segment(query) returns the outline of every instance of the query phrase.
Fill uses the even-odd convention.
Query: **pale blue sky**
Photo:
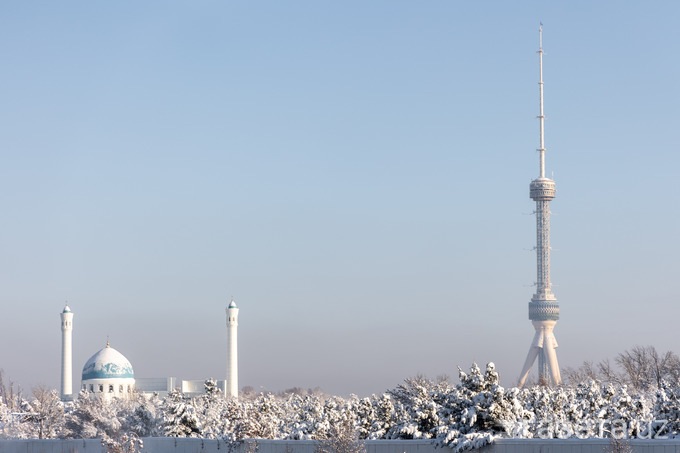
[[[680,6],[677,2],[444,2],[383,1],[81,2],[4,2],[0,7],[0,210],[0,300],[4,321],[0,333],[0,369],[26,389],[35,384],[59,385],[59,313],[67,299],[74,312],[74,373],[77,386],[83,363],[107,341],[129,358],[138,377],[224,378],[226,362],[225,307],[233,294],[240,308],[240,384],[273,390],[319,386],[333,394],[376,394],[417,373],[456,375],[456,365],[496,361],[504,385],[514,385],[534,333],[526,312],[535,276],[535,221],[527,187],[538,171],[537,27],[544,22],[547,170],[556,178],[558,195],[552,204],[553,279],[563,315],[556,328],[561,366],[609,357],[638,343],[680,351],[678,169]]]

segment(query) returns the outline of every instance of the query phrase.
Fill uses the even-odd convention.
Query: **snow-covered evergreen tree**
[[[163,423],[163,432],[165,436],[172,437],[199,437],[202,430],[202,426],[200,418],[191,398],[187,397],[179,390],[174,390],[165,398],[165,413]]]
[[[228,423],[224,418],[223,413],[225,409],[226,403],[222,390],[217,386],[217,382],[212,379],[207,379],[204,383],[204,393],[193,400],[196,411],[196,415],[200,420],[201,431],[200,436],[206,438],[218,438],[222,436],[227,429]]]
[[[661,426],[647,426],[648,429],[658,436],[667,436],[673,438],[680,436],[680,385],[671,386],[668,382],[664,381],[659,389],[655,393],[655,398],[653,403],[652,414],[650,419],[655,420],[666,420],[667,424],[662,433],[660,432]]]
[[[163,423],[162,408],[163,402],[156,393],[150,396],[138,395],[127,402],[126,409],[121,416],[124,416],[122,420],[122,431],[136,437],[157,437],[163,435],[162,427]]]

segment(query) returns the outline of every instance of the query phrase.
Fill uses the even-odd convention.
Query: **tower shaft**
[[[536,204],[537,240],[536,244],[537,262],[537,290],[533,300],[555,300],[555,296],[551,293],[550,270],[550,219],[549,200],[545,199],[537,199]]]

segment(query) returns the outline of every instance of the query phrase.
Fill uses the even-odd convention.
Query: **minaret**
[[[62,400],[67,400],[71,398],[72,394],[72,344],[73,314],[67,303],[61,314],[62,345],[61,376],[61,396]]]
[[[558,385],[562,382],[555,350],[558,346],[553,332],[556,322],[559,318],[559,305],[556,298],[551,290],[550,271],[550,216],[549,203],[555,196],[555,181],[545,177],[544,117],[543,104],[543,66],[542,27],[539,27],[539,91],[540,100],[539,104],[540,146],[537,150],[540,156],[539,177],[530,183],[530,197],[536,202],[537,240],[536,248],[537,256],[537,289],[529,304],[529,318],[532,322],[536,332],[524,365],[519,382],[519,387],[523,386],[534,361],[538,358],[538,368],[539,384]]]
[[[225,382],[225,396],[234,398],[238,398],[238,355],[237,340],[238,314],[239,310],[236,305],[233,297],[226,311],[228,335],[227,356],[227,378]]]

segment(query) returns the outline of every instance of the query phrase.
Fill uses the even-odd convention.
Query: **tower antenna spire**
[[[537,150],[540,154],[540,167],[539,178],[545,178],[545,156],[544,133],[544,105],[543,88],[544,84],[543,79],[543,56],[544,52],[542,48],[542,21],[539,27],[539,49],[537,52],[539,56],[539,110],[540,140],[539,148]]]

